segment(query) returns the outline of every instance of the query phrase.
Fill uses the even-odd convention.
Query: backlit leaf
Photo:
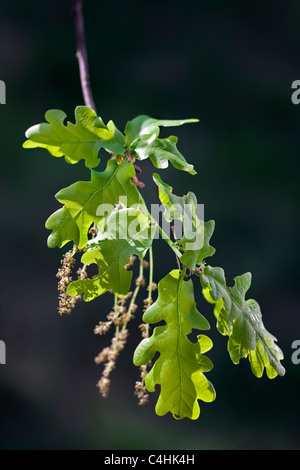
[[[175,418],[180,419],[187,417],[191,419],[197,419],[200,412],[198,401],[210,402],[215,399],[215,390],[204,374],[213,368],[212,362],[203,354],[212,348],[212,341],[206,335],[199,335],[196,342],[192,343],[187,336],[194,330],[206,330],[210,328],[206,319],[197,311],[194,299],[192,280],[184,281],[178,270],[174,270],[159,282],[158,289],[158,299],[146,312],[143,317],[143,321],[150,324],[154,324],[164,320],[166,325],[155,327],[151,336],[142,340],[134,354],[134,364],[138,366],[149,363],[157,351],[161,354],[145,378],[145,384],[149,392],[154,392],[156,384],[160,384],[160,393],[156,407],[156,414],[161,415],[171,412]]]
[[[119,165],[116,160],[108,160],[106,171],[100,172],[91,169],[91,181],[77,182],[62,190],[56,195],[56,199],[65,205],[50,216],[46,223],[46,228],[53,231],[48,239],[48,246],[53,247],[57,246],[61,247],[70,241],[80,248],[84,247],[88,240],[88,231],[92,223],[98,224],[101,220],[112,212],[114,205],[120,202],[120,198],[129,207],[140,203],[140,197],[138,191],[131,181],[135,173],[132,163],[122,162]]]
[[[98,153],[101,148],[113,153],[119,154],[123,154],[125,150],[123,145],[124,137],[117,129],[112,121],[105,125],[100,117],[91,109],[85,106],[78,106],[75,110],[75,124],[68,122],[65,125],[66,115],[63,111],[57,110],[48,110],[45,116],[47,122],[33,126],[27,130],[26,134],[27,140],[23,145],[24,148],[34,148],[39,147],[47,149],[52,156],[59,157],[65,156],[65,160],[72,165],[83,159],[88,168],[95,168],[99,163]]]
[[[162,181],[161,177],[157,174],[153,174],[153,178],[159,189],[159,198],[165,209],[164,215],[167,221],[170,222],[176,219],[182,222],[183,237],[177,243],[183,247],[184,253],[180,259],[181,263],[194,271],[197,263],[201,264],[204,258],[211,256],[215,253],[215,249],[209,244],[210,239],[213,233],[215,224],[214,221],[205,222],[198,217],[197,212],[197,199],[194,193],[190,192],[185,196],[177,196],[173,194],[173,188],[166,183]]]
[[[285,375],[285,370],[280,362],[283,358],[283,354],[279,347],[275,344],[276,338],[267,331],[263,325],[261,312],[258,304],[254,299],[245,300],[245,295],[251,284],[251,274],[247,273],[234,279],[236,284],[231,288],[227,286],[223,269],[215,267],[206,266],[203,270],[201,281],[205,298],[210,302],[215,304],[214,313],[217,319],[217,327],[222,334],[229,336],[228,345],[228,351],[233,362],[237,365],[241,358],[249,357],[250,362],[253,373],[258,377],[262,376],[265,368],[268,377],[273,378],[279,375]]]
[[[158,120],[142,115],[128,122],[125,129],[126,138],[125,143],[134,153],[137,158],[141,160],[148,158],[152,161],[153,165],[157,168],[163,169],[168,167],[169,162],[177,169],[188,172],[193,175],[196,174],[193,165],[187,163],[186,158],[177,150],[177,137],[173,136],[162,139],[158,138],[160,131],[160,127],[166,127],[179,126],[186,123],[198,122],[198,119],[176,120]]]
[[[127,123],[125,130],[126,140],[126,145],[131,146],[136,139],[146,139],[152,136],[158,137],[160,132],[160,127],[173,127],[180,126],[187,123],[195,123],[200,121],[197,119],[173,120],[161,120],[150,117],[146,115],[140,115],[135,118]]]
[[[137,255],[142,259],[151,245],[155,230],[148,216],[140,212],[133,208],[130,209],[124,209],[114,212],[108,217],[106,226],[107,230],[104,234],[100,234],[89,242],[87,246],[88,250],[82,257],[81,262],[86,265],[96,264],[98,268],[98,273],[90,279],[79,280],[71,283],[68,288],[68,295],[75,296],[83,293],[83,300],[90,301],[111,289],[118,297],[126,296],[130,288],[132,277],[132,272],[125,269],[125,266],[129,263],[130,255]]]

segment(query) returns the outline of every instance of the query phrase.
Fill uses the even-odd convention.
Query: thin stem
[[[147,308],[151,307],[152,301],[153,279],[153,251],[151,246],[149,249],[149,282],[148,289]],[[149,325],[147,322],[145,325],[145,337],[149,337]],[[144,379],[142,381],[144,384]]]
[[[130,313],[133,305],[135,304],[135,301],[141,287],[141,283],[139,282],[136,286],[130,301],[128,308],[128,312]],[[138,278],[139,280],[143,279],[143,271],[144,269],[143,264],[141,259],[140,261],[139,272],[139,276]],[[124,329],[124,324],[123,327]]]
[[[176,247],[170,238],[165,232],[159,224],[153,217],[151,213],[149,211],[143,197],[142,196],[139,191],[140,202],[142,207],[142,208],[148,215],[151,220],[157,227],[159,232],[162,237],[170,247],[179,259],[181,258],[182,254]]]
[[[139,405],[145,405],[148,401],[149,396],[145,384],[145,378],[147,374],[147,368],[149,364],[144,364],[140,366],[140,373],[141,381],[137,381],[135,387],[135,394],[139,400]],[[151,305],[152,301],[152,294],[153,272],[153,259],[152,246],[149,249],[149,285],[148,287],[149,291],[148,296],[146,300],[145,309],[146,309]],[[142,323],[140,326],[142,333],[143,338],[149,338],[149,323]],[[140,265],[140,267],[144,266],[143,265],[142,259]],[[142,278],[140,272],[140,279]]]
[[[77,50],[76,54],[78,61],[79,65],[81,86],[85,103],[85,105],[91,108],[96,112],[96,108],[93,97],[90,82],[88,59],[85,37],[84,21],[83,17],[82,6],[82,0],[73,0],[72,9],[72,15],[74,19],[76,35],[77,45]]]
[[[114,293],[114,311],[116,314],[117,310],[118,302],[118,298]]]
[[[116,312],[118,312],[118,298],[114,293],[114,312],[117,316],[120,315]],[[119,326],[116,326],[116,337],[118,334],[119,330]]]
[[[174,244],[172,241],[160,226],[157,222],[158,231],[162,237],[174,252],[179,259],[181,258],[182,254],[174,245]]]
[[[149,249],[149,283],[148,290],[149,288],[148,301],[148,305],[150,306],[152,301],[152,297],[153,281],[153,251],[151,246]]]
[[[186,266],[183,266],[183,267],[180,277],[180,284],[185,277],[186,273]]]

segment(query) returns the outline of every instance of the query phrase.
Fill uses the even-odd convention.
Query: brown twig
[[[84,24],[82,8],[82,0],[73,0],[72,7],[72,16],[74,19],[76,34],[77,46],[77,50],[76,55],[79,63],[80,79],[85,105],[91,108],[96,112],[95,104],[92,93],[90,82],[88,59],[87,51],[86,46]]]

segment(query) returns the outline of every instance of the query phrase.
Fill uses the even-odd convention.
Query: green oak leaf
[[[163,169],[168,168],[169,162],[177,169],[188,172],[193,175],[197,174],[193,165],[187,163],[186,159],[183,156],[178,150],[176,145],[178,140],[176,136],[172,136],[162,139],[157,139],[150,143],[141,139],[137,140],[132,148],[140,161],[149,158],[157,169]]]
[[[155,391],[155,385],[160,384],[160,394],[156,406],[156,413],[161,416],[171,412],[175,418],[180,419],[187,417],[191,419],[197,419],[200,413],[198,401],[210,402],[215,399],[215,390],[204,374],[213,368],[212,362],[203,354],[212,348],[212,341],[206,335],[199,335],[195,343],[191,342],[187,336],[194,330],[208,330],[210,326],[206,319],[197,311],[194,296],[192,280],[184,281],[178,270],[173,270],[158,283],[158,299],[144,314],[143,321],[152,324],[165,320],[165,325],[155,327],[151,337],[143,339],[135,351],[133,360],[136,367],[151,361],[158,350],[160,355],[145,378],[145,384],[149,392]]]
[[[102,120],[91,108],[84,106],[78,106],[75,110],[75,124],[67,122],[65,126],[66,114],[60,110],[49,110],[45,115],[47,122],[33,126],[27,130],[26,134],[27,140],[23,145],[24,148],[35,148],[39,147],[47,149],[52,156],[59,157],[65,156],[66,163],[74,164],[83,159],[87,168],[95,168],[99,163],[98,153],[101,148],[113,153],[119,154],[123,154],[125,150],[123,144],[125,137],[117,129],[112,121],[105,125]]]
[[[115,211],[108,217],[106,224],[107,231],[98,235],[95,239],[90,240],[87,246],[88,251],[81,257],[81,262],[85,265],[97,264],[98,268],[98,273],[90,279],[79,280],[73,282],[69,285],[67,293],[71,296],[75,296],[83,293],[83,300],[90,301],[111,289],[117,297],[123,297],[127,295],[129,291],[132,279],[132,272],[125,269],[125,267],[129,262],[131,255],[137,255],[142,259],[151,245],[155,231],[149,216],[141,212],[134,208],[128,208]]]
[[[125,143],[134,153],[137,158],[141,160],[148,158],[152,161],[153,165],[157,168],[163,169],[168,168],[169,162],[177,169],[188,172],[191,174],[196,174],[193,165],[189,164],[183,156],[178,150],[176,145],[178,140],[174,135],[163,139],[158,138],[161,127],[166,127],[179,126],[186,123],[198,122],[198,119],[176,120],[158,120],[145,115],[141,115],[128,122],[125,129],[126,138]]]
[[[91,181],[81,181],[75,183],[56,194],[56,199],[65,205],[49,217],[46,223],[46,228],[52,231],[48,239],[48,247],[54,247],[56,246],[61,247],[70,241],[80,248],[84,247],[88,240],[88,232],[92,223],[99,224],[101,220],[112,212],[115,205],[121,201],[127,202],[128,207],[139,204],[140,200],[139,192],[130,179],[136,174],[132,163],[124,162],[118,164],[116,160],[109,160],[105,171],[99,172],[91,169]],[[100,207],[103,209],[103,213],[99,212]]]
[[[197,264],[202,264],[207,257],[212,257],[216,250],[209,243],[215,228],[215,221],[211,220],[197,225],[197,236],[200,241],[201,239],[202,246],[198,250],[186,249],[180,260],[183,265],[188,267],[193,270],[194,270]]]
[[[140,115],[135,118],[127,123],[125,130],[126,140],[126,145],[131,146],[135,140],[140,138],[143,139],[153,136],[158,138],[160,131],[160,127],[175,127],[180,126],[187,123],[192,123],[199,122],[199,119],[172,120],[161,120],[150,117],[146,115]]]
[[[184,210],[186,205],[190,205],[193,206],[193,215],[196,216],[196,211],[197,201],[196,197],[194,193],[190,192],[185,196],[177,196],[173,194],[173,188],[162,180],[160,176],[156,173],[153,173],[153,179],[158,187],[159,194],[159,198],[165,209],[165,217],[168,222],[170,222],[177,219],[183,222],[184,218]]]
[[[201,280],[204,298],[215,305],[214,311],[217,321],[217,327],[221,334],[229,336],[228,345],[228,351],[233,363],[238,364],[241,358],[249,357],[251,368],[255,376],[262,377],[265,368],[268,377],[273,378],[278,375],[282,376],[286,373],[280,361],[283,359],[283,353],[275,343],[277,339],[266,330],[262,321],[262,315],[258,304],[254,299],[245,300],[245,294],[249,290],[251,283],[251,273],[246,273],[241,276],[236,277],[234,286],[231,288],[227,286],[224,272],[222,268],[207,266],[203,268]]]
[[[215,249],[209,243],[213,233],[215,225],[214,221],[205,222],[199,219],[197,215],[197,199],[194,193],[190,192],[185,196],[177,196],[173,194],[173,188],[162,180],[158,174],[153,174],[153,181],[157,184],[159,192],[159,198],[165,209],[164,215],[167,221],[171,222],[176,219],[183,223],[183,236],[178,243],[184,248],[184,253],[180,259],[181,263],[194,271],[197,263],[201,264],[205,258],[211,256],[215,253]]]

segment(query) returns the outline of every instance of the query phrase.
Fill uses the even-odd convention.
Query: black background
[[[262,307],[265,326],[276,336],[285,356],[286,377],[269,381],[266,377],[255,379],[246,360],[236,367],[231,363],[226,350],[226,340],[216,332],[212,309],[201,297],[200,289],[196,290],[199,310],[210,319],[214,348],[207,354],[216,365],[208,375],[217,390],[217,400],[212,404],[201,404],[201,415],[198,421],[175,421],[171,416],[157,417],[154,412],[156,393],[147,407],[139,408],[133,390],[139,375],[132,363],[132,354],[139,340],[138,318],[131,325],[130,339],[113,375],[109,399],[103,400],[95,387],[102,370],[94,364],[93,358],[110,340],[93,335],[93,326],[109,312],[112,298],[108,295],[78,307],[70,317],[60,318],[57,313],[56,273],[62,251],[46,247],[48,232],[44,227],[45,220],[59,206],[53,194],[79,179],[89,180],[89,173],[82,162],[72,166],[42,150],[23,150],[24,132],[32,125],[43,121],[45,110],[53,108],[63,109],[72,122],[74,108],[83,102],[80,86],[73,24],[70,15],[70,1],[14,1],[0,3],[0,77],[7,85],[7,104],[0,107],[1,145],[1,289],[0,338],[7,346],[7,364],[0,366],[0,449],[299,449],[299,388],[300,367],[291,363],[292,342],[300,337],[299,304],[299,190],[300,108],[291,103],[291,83],[300,78],[300,6],[298,2],[267,1],[151,2],[104,2],[85,0],[84,11],[93,91],[98,111],[105,123],[111,118],[122,131],[128,120],[139,114],[168,119],[198,117],[201,123],[169,130],[179,136],[179,149],[196,168],[197,176],[183,174],[172,168],[159,172],[163,179],[171,184],[178,196],[193,190],[205,208],[205,218],[217,221],[212,244],[218,249],[211,263],[224,268],[229,286],[235,276],[251,270],[254,280],[248,295],[257,299]],[[172,255],[160,241],[154,246],[156,282],[177,264]],[[142,177],[146,184],[143,194],[147,202],[156,201],[156,190],[151,179],[151,164],[144,162]],[[100,168],[106,165],[103,157]]]

